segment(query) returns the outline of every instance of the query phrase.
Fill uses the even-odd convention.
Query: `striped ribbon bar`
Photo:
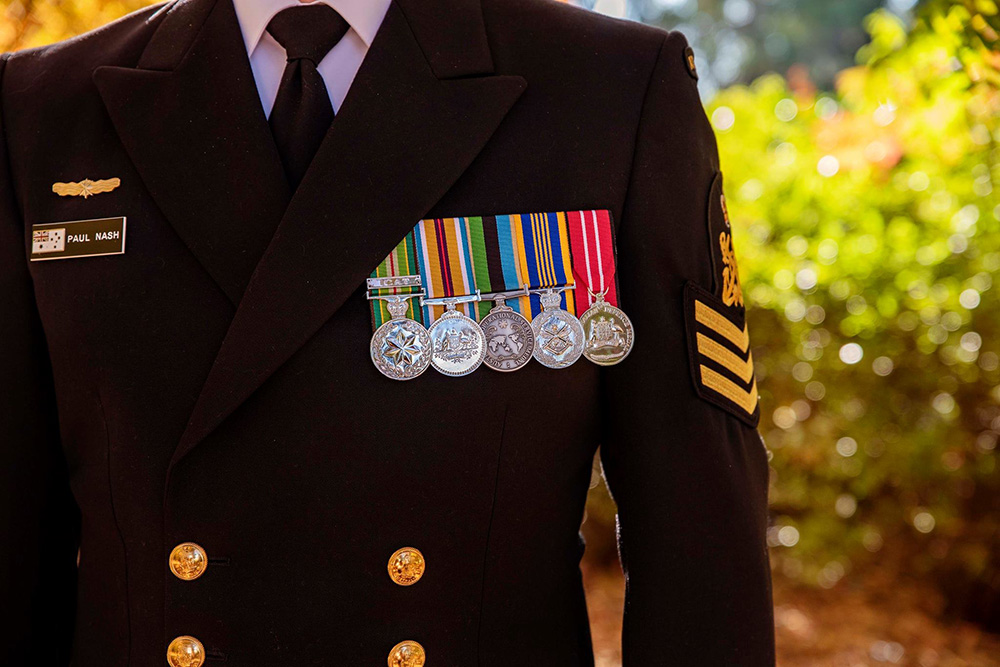
[[[579,315],[592,303],[586,289],[610,289],[606,300],[616,304],[614,247],[611,220],[608,210],[426,219],[421,221],[374,271],[372,277],[420,275],[427,298],[442,298],[520,290],[525,284],[531,289],[566,286],[575,282],[584,283],[576,289],[563,292],[562,308]],[[426,306],[422,308],[412,301],[407,316],[429,326],[444,310],[444,306]],[[530,319],[542,309],[537,295],[509,300],[506,304]],[[492,301],[457,305],[459,309],[478,321],[493,307]],[[390,318],[383,301],[371,301],[373,324],[376,328]],[[380,295],[398,293],[391,290],[379,290]]]
[[[372,278],[394,277],[420,275],[413,235],[411,231],[382,262],[371,275]],[[382,300],[372,300],[373,322],[376,328],[385,322],[391,319],[386,302]],[[395,294],[410,294],[419,290],[414,288],[391,288],[387,289],[372,290],[378,295],[383,296]],[[417,299],[409,299],[406,317],[420,322],[420,310]]]
[[[568,212],[567,215],[571,252],[574,258],[573,265],[576,287],[576,298],[580,315],[593,304],[594,299],[590,296],[590,292],[599,293],[606,292],[605,301],[617,307],[617,288],[615,278],[616,256],[609,211],[603,210]]]

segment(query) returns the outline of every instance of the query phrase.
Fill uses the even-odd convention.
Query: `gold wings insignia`
[[[112,178],[95,181],[88,179],[78,182],[67,183],[57,182],[52,185],[52,191],[61,196],[80,196],[87,198],[94,195],[111,191],[119,187],[121,182],[119,178]]]

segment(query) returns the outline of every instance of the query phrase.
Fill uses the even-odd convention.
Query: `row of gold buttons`
[[[191,542],[184,542],[174,547],[169,557],[169,568],[176,577],[185,581],[191,581],[203,576],[208,566],[207,552],[198,544]],[[388,573],[393,582],[401,586],[412,586],[425,574],[426,562],[421,552],[416,548],[404,547],[393,553],[388,562]],[[202,667],[206,659],[204,645],[194,637],[184,635],[176,638],[169,644],[167,651],[167,662],[172,667]],[[415,641],[406,640],[393,647],[388,657],[388,667],[423,667],[426,660],[426,653],[422,645]]]
[[[198,544],[191,542],[185,542],[175,546],[171,552],[168,560],[169,568],[173,575],[184,581],[190,581],[200,578],[208,568],[208,559],[206,551]],[[197,639],[187,635],[177,637],[169,643],[167,650],[167,662],[172,667],[202,667],[206,659],[204,645]]]
[[[393,553],[388,562],[388,573],[393,582],[401,586],[410,586],[418,582],[426,570],[426,562],[422,554],[418,549],[411,547],[404,547]],[[426,653],[422,645],[412,640],[406,640],[396,645],[390,652],[388,658],[388,667],[423,667],[426,661]]]

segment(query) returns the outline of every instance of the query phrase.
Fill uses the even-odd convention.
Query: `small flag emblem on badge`
[[[54,229],[34,230],[32,237],[32,254],[59,252],[65,250],[66,232],[65,228],[52,228]]]

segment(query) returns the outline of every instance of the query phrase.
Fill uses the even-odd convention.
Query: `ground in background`
[[[875,571],[863,577],[852,577],[829,590],[802,588],[777,577],[774,583],[776,635],[779,667],[879,667],[883,665],[898,665],[920,667],[1000,667],[1000,637],[983,632],[971,624],[940,620],[943,603],[931,588],[918,582],[903,581]],[[620,640],[623,597],[623,578],[618,567],[594,567],[585,565],[584,572],[597,667],[621,667]]]

